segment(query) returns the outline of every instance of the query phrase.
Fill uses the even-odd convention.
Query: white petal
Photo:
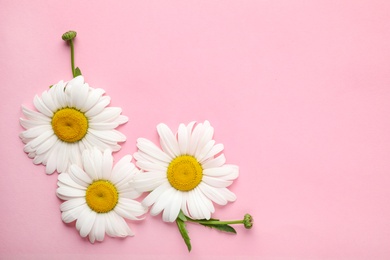
[[[203,131],[200,135],[200,137],[198,143],[197,149],[195,153],[195,157],[198,157],[204,146],[210,141],[211,141],[214,133],[214,129],[208,123],[208,121],[204,121],[206,122],[203,125]]]
[[[164,209],[163,220],[167,222],[169,221],[169,212],[165,213],[165,212],[169,207],[172,202],[172,198],[175,192],[175,189],[171,187],[171,188],[165,190],[158,198],[151,209],[150,212],[151,215],[154,216],[158,215]]]
[[[193,155],[195,155],[195,153],[197,149],[200,137],[203,130],[203,124],[201,123],[196,125],[189,139],[190,143],[188,148],[188,154]]]
[[[167,171],[167,167],[165,166],[159,165],[161,164],[152,163],[144,161],[137,161],[137,166],[142,169],[146,171],[156,171],[165,172]]]
[[[92,182],[92,180],[90,176],[83,170],[78,166],[76,165],[71,165],[69,169],[69,174],[73,181],[74,181],[80,185],[86,187],[88,187]]]
[[[141,192],[154,190],[164,182],[166,181],[166,173],[162,172],[153,171],[151,172],[145,172],[135,175],[135,176],[132,183],[131,181],[131,185],[137,190],[141,191]]]
[[[200,183],[198,186],[199,188],[202,192],[208,198],[214,202],[220,205],[226,205],[227,203],[227,199],[220,193],[218,188],[215,188],[210,186],[205,183]]]
[[[143,193],[136,190],[132,189],[133,190],[129,190],[127,191],[121,192],[121,197],[129,199],[135,199],[139,198],[142,194]]]
[[[62,218],[63,222],[68,223],[70,223],[74,221],[79,218],[80,215],[82,211],[84,211],[85,208],[89,208],[88,207],[87,205],[81,205],[83,206],[75,207],[66,211],[62,212]],[[70,200],[67,202],[73,201],[73,200],[74,199]]]
[[[67,84],[70,85],[77,87],[81,87],[84,83],[84,77],[81,75],[78,76],[70,80]]]
[[[210,140],[202,149],[198,149],[195,156],[199,162],[203,162],[205,159],[209,159],[211,157],[206,157],[209,152],[211,151],[214,146],[215,142],[214,140]]]
[[[53,90],[55,90],[55,94],[54,95],[57,103],[59,104],[60,108],[63,108],[68,107],[69,104],[68,104],[65,92],[65,84],[62,82],[60,82],[60,83],[52,87]]]
[[[228,186],[232,184],[232,181],[221,179],[223,178],[218,178],[207,176],[203,176],[202,181],[203,182],[204,182],[211,186],[218,188],[223,188]]]
[[[39,145],[37,147],[36,152],[37,154],[41,154],[45,153],[51,149],[55,145],[58,140],[57,136],[55,135],[51,135],[50,137]]]
[[[239,167],[237,165],[227,164],[225,165],[223,165],[222,168],[230,168],[232,170],[231,173],[225,176],[223,176],[224,179],[229,180],[236,180],[234,179],[238,178],[239,174]]]
[[[114,210],[117,214],[125,218],[132,220],[138,220],[140,219],[136,216],[140,216],[146,213],[146,208],[142,206],[139,202],[134,200],[122,198],[120,198],[117,205]]]
[[[65,200],[73,198],[80,198],[85,197],[85,191],[67,186],[61,186],[57,188],[57,195],[61,198],[65,198],[62,200]]]
[[[102,167],[102,179],[109,180],[111,177],[111,173],[113,165],[113,158],[110,150],[106,149],[103,154]]]
[[[123,115],[120,115],[120,116],[116,118],[114,122],[115,122],[121,125],[122,124],[126,123],[127,121],[128,123],[128,117]]]
[[[203,169],[214,168],[222,166],[226,161],[224,154],[221,154],[221,155],[215,158],[210,159],[203,163],[202,164]]]
[[[203,174],[207,176],[215,177],[219,177],[231,174],[234,170],[232,167],[214,167],[216,168],[211,168],[205,169],[203,170]]]
[[[110,211],[111,214],[107,214],[107,216],[108,216],[113,228],[115,236],[120,237],[133,236],[134,234],[130,229],[125,221],[122,217],[115,213],[116,212]]]
[[[92,242],[93,244],[95,239],[98,241],[103,241],[105,236],[105,225],[106,227],[105,220],[105,215],[103,214],[96,214],[96,218],[95,219],[94,224],[91,231],[89,236],[91,244]]]
[[[206,154],[205,154],[203,158],[199,159],[198,159],[201,163],[210,158],[212,158],[224,150],[224,148],[223,144],[217,144],[213,146],[211,150]],[[214,140],[211,141],[214,143]]]
[[[76,198],[63,202],[60,206],[60,210],[64,212],[65,211],[69,211],[79,207],[86,206],[86,202],[85,198]]]
[[[195,219],[201,219],[202,217],[201,209],[199,208],[197,199],[194,190],[192,190],[188,192],[187,203],[188,210],[190,214],[191,217]]]
[[[47,158],[46,168],[46,172],[47,174],[51,174],[55,171],[57,166],[56,163],[57,160],[56,159],[57,150],[58,150],[60,144],[58,143],[61,141],[57,140],[55,144],[52,147],[49,152],[50,153],[48,159]]]
[[[168,189],[172,188],[172,187],[167,180],[166,182],[161,185],[154,190],[148,195],[145,198],[142,202],[143,205],[147,207],[148,207],[155,203],[157,200],[161,195],[164,192]]]
[[[173,195],[170,199],[170,206],[165,209],[163,215],[163,219],[168,222],[173,222],[177,219],[182,203],[182,192],[177,190],[175,190]]]
[[[87,99],[82,108],[80,108],[80,111],[85,112],[92,108],[99,100],[105,92],[103,89],[90,89],[90,91]]]
[[[184,215],[189,216],[190,216],[190,215],[188,211],[187,205],[188,197],[188,192],[182,192],[181,195],[182,196],[182,200],[181,209],[184,214]]]
[[[181,154],[186,154],[187,152],[187,148],[189,144],[188,137],[187,128],[184,124],[180,124],[179,126],[178,133],[178,141],[179,149]]]
[[[89,128],[96,130],[102,131],[107,130],[111,130],[117,128],[119,124],[115,122],[105,122],[103,123],[91,123],[89,124]]]
[[[52,112],[56,112],[58,109],[59,108],[52,96],[47,92],[49,91],[44,91],[41,96],[42,100],[46,107],[50,109]]]
[[[118,107],[106,107],[102,112],[96,115],[89,118],[89,121],[92,123],[110,122],[114,121],[115,118],[119,117],[119,116],[122,111],[122,109]]]
[[[57,151],[57,163],[56,161],[57,167],[57,171],[60,173],[66,171],[68,167],[69,163],[69,153],[71,153],[70,144],[69,144],[65,142],[61,142],[58,150]]]
[[[201,213],[201,219],[210,219],[211,215],[210,207],[212,210],[213,209],[214,209],[210,200],[207,198],[205,196],[200,190],[199,188],[195,188],[194,191],[195,194],[197,199],[199,208]],[[211,203],[211,207],[210,206]]]
[[[70,165],[75,164],[79,166],[82,166],[82,157],[81,155],[82,153],[80,149],[80,142],[76,142],[78,143],[70,143],[70,151],[68,154],[69,162],[69,166],[67,167],[70,167]]]
[[[102,112],[106,106],[110,103],[110,97],[106,96],[102,97],[101,97],[99,101],[89,110],[85,112],[85,114],[88,118],[91,117],[95,116]]]
[[[130,155],[126,155],[120,159],[115,165],[112,170],[112,177],[118,175],[119,175],[123,168],[130,167],[127,165],[131,164],[132,156]]]
[[[82,140],[81,140],[85,148],[84,150],[89,149],[93,149],[94,147],[98,147],[98,149],[103,150],[110,149],[111,147],[111,145],[115,145],[116,144],[115,142],[111,143],[105,142],[96,137],[92,135],[87,133]],[[112,148],[111,150],[113,150]]]
[[[90,233],[95,221],[97,213],[93,211],[90,211],[88,215],[85,216],[85,220],[82,225],[80,229],[80,235],[81,237],[85,237]],[[76,224],[78,222],[77,220]]]
[[[48,117],[52,117],[53,116],[53,112],[45,105],[41,98],[36,95],[33,100],[34,105],[37,109],[40,112]]]
[[[103,153],[96,148],[90,151],[92,152],[90,153],[92,157],[91,158],[94,164],[94,168],[96,169],[96,172],[98,179],[102,179],[103,178],[102,169],[103,157]]]
[[[104,215],[105,225],[105,230],[108,235],[115,238],[116,234],[114,226],[114,224],[110,222],[112,218],[109,216],[112,214],[116,214],[115,212],[111,211]]]
[[[49,125],[41,125],[29,129],[23,132],[24,139],[25,138],[27,138],[32,139],[37,137],[41,135],[46,132],[50,132],[53,133],[52,127]]]
[[[92,134],[92,135],[101,140],[107,142],[123,142],[126,140],[126,136],[121,133],[121,132],[114,130],[97,130],[89,128],[88,131],[88,133]]]
[[[39,121],[29,120],[22,118],[20,118],[20,124],[26,129],[32,128],[37,126],[46,125],[50,125],[50,123],[46,121]]]
[[[135,168],[134,164],[133,164],[130,162],[126,163],[128,164],[123,165],[123,167],[116,169],[115,172],[113,170],[111,177],[111,181],[114,185],[118,186],[122,186],[122,184],[130,185],[128,184],[134,176],[137,171]]]
[[[160,142],[161,146],[165,153],[166,153],[172,158],[174,158],[181,154],[180,153],[180,152],[177,141],[171,130],[169,129],[167,125],[163,124],[159,124],[157,127],[157,130],[160,137]]]
[[[68,173],[62,173],[58,175],[58,180],[62,183],[70,187],[72,187],[81,190],[86,190],[86,187],[77,183],[72,179]]]
[[[168,163],[174,158],[169,156],[158,148],[155,144],[148,140],[143,138],[138,138],[137,141],[137,146],[143,153],[147,154],[152,157],[158,160]]]
[[[204,205],[207,209],[209,213],[208,212],[206,216],[205,214],[205,218],[208,219],[211,217],[211,213],[214,213],[215,211],[214,205],[213,205],[212,201],[208,198],[206,196],[199,187],[197,187],[193,190],[196,190],[197,195],[202,201]]]
[[[51,121],[51,117],[48,117],[41,113],[31,110],[26,107],[22,105],[22,111],[25,116],[28,120],[31,120],[35,122],[45,122],[50,124]]]
[[[187,126],[187,138],[188,142],[187,149],[185,152],[185,154],[189,154],[194,155],[190,153],[191,151],[191,147],[190,149],[191,143],[191,139],[192,133],[194,126],[197,123],[194,121],[192,122],[190,122]]]
[[[95,164],[97,160],[96,161],[94,157],[95,147],[94,149],[88,150],[83,151],[82,158],[84,169],[84,171],[88,174],[91,179],[95,181],[101,179],[98,172],[102,170],[98,169],[98,165]],[[101,165],[101,160],[100,163]]]
[[[88,84],[82,84],[82,86],[77,86],[75,87],[73,92],[72,93],[73,102],[75,107],[79,109],[80,109],[85,106],[84,105],[87,99],[89,91],[90,88],[89,88]],[[78,91],[75,91],[76,90]]]
[[[231,202],[235,201],[237,197],[236,196],[235,194],[228,189],[226,188],[222,188],[218,190],[220,194],[226,198],[226,200]]]
[[[49,154],[47,153],[43,154],[40,155],[36,154],[35,155],[35,156],[33,160],[33,163],[36,164],[41,164],[41,163],[45,165],[47,162],[47,158],[48,160]]]
[[[169,163],[168,163],[164,161],[159,160],[139,150],[139,151],[133,154],[134,158],[137,162],[140,161],[142,161],[148,163],[152,163],[157,164],[165,168],[168,168]]]
[[[35,148],[44,142],[48,139],[53,135],[54,135],[53,131],[46,131],[34,139],[30,142],[28,144],[30,147]]]

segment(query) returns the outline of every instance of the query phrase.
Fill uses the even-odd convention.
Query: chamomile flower
[[[84,150],[97,147],[102,151],[106,149],[110,149],[117,152],[120,148],[119,142],[125,142],[126,136],[114,129],[129,120],[126,116],[121,115],[121,108],[115,107],[107,107],[110,102],[110,96],[104,96],[105,90],[91,88],[84,80],[83,76],[78,76],[67,82],[61,81],[42,93],[41,97],[37,95],[34,98],[34,105],[37,111],[31,110],[22,105],[22,110],[25,117],[20,119],[20,123],[26,130],[21,133],[20,137],[25,144],[24,150],[33,161],[34,164],[41,164],[46,165],[46,173],[51,174],[55,171],[60,173],[66,171],[71,164],[81,165],[81,155]]]
[[[136,165],[145,171],[134,178],[134,187],[140,191],[152,191],[142,202],[145,206],[152,206],[150,211],[151,215],[157,215],[163,211],[162,219],[167,222],[175,222],[181,210],[187,216],[193,219],[210,219],[211,215],[215,211],[213,203],[223,205],[236,200],[236,196],[227,187],[238,177],[239,171],[238,166],[225,164],[225,156],[221,153],[225,147],[221,144],[216,144],[212,138],[214,130],[208,121],[195,125],[195,121],[187,125],[180,124],[176,137],[165,124],[158,124],[157,129],[160,139],[161,149],[149,140],[142,138],[137,139],[138,152],[133,155],[137,161]]]
[[[76,221],[76,228],[82,237],[88,236],[91,243],[98,241],[103,241],[106,232],[110,237],[120,237],[133,236],[134,234],[127,224],[124,218],[132,220],[139,220],[139,217],[146,213],[147,209],[134,199],[138,198],[141,194],[130,185],[131,181],[139,171],[131,161],[131,155],[124,156],[113,168],[113,158],[110,150],[106,149],[103,153],[95,148],[91,150],[85,150],[82,155],[82,168],[77,165],[71,165],[68,173],[62,173],[58,175],[58,184],[57,195],[60,199],[65,200],[60,207],[62,214],[62,220],[66,223]]]

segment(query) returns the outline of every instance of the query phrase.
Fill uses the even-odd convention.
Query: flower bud
[[[69,31],[67,32],[62,35],[62,39],[65,41],[67,41],[71,40],[75,38],[77,34],[77,32],[73,31]]]
[[[251,229],[253,225],[253,219],[251,215],[249,214],[245,214],[244,219],[244,227],[247,229]]]

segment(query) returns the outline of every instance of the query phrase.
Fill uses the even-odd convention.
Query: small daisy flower
[[[195,121],[186,126],[181,123],[176,137],[165,124],[158,124],[157,129],[160,139],[161,149],[149,140],[141,138],[137,140],[138,152],[134,154],[137,166],[145,171],[134,178],[134,187],[140,191],[153,191],[141,202],[146,206],[152,206],[150,211],[151,215],[157,215],[163,210],[162,219],[167,222],[175,222],[181,210],[188,218],[210,220],[211,215],[215,210],[212,202],[221,205],[225,205],[236,200],[236,196],[226,188],[238,177],[239,171],[238,166],[225,164],[225,156],[221,153],[225,147],[221,144],[216,144],[212,138],[214,130],[208,121],[195,125]]]
[[[117,152],[120,148],[119,142],[125,142],[126,136],[114,129],[129,120],[126,116],[121,115],[121,108],[115,107],[107,107],[110,102],[110,97],[104,96],[105,90],[91,88],[84,80],[83,76],[78,76],[67,82],[61,81],[53,86],[48,90],[43,92],[41,96],[36,95],[34,99],[34,105],[37,111],[34,111],[22,106],[22,110],[25,117],[20,119],[20,123],[26,130],[21,133],[20,137],[25,144],[24,150],[33,161],[34,164],[41,164],[46,165],[46,173],[51,174],[55,171],[60,173],[66,171],[71,164],[81,165],[81,154],[85,149],[89,149],[96,146],[102,151],[106,149],[110,149]]]
[[[103,153],[95,148],[91,150],[85,150],[82,155],[82,169],[77,165],[71,165],[70,169],[68,173],[62,173],[58,175],[58,182],[57,195],[60,199],[65,200],[60,207],[62,214],[62,220],[66,223],[76,221],[76,228],[80,233],[81,238],[89,235],[90,242],[103,241],[106,232],[110,237],[120,237],[133,236],[134,234],[127,224],[124,218],[132,220],[139,220],[139,217],[146,213],[147,209],[134,199],[138,198],[141,194],[132,187],[130,183],[134,177],[139,171],[131,161],[132,157],[130,155],[124,156],[113,168],[113,158],[110,150],[106,149]]]

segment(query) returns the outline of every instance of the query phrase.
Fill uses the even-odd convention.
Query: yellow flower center
[[[70,143],[76,142],[82,139],[86,135],[88,128],[88,120],[85,115],[81,112],[73,108],[63,108],[54,113],[51,123],[54,132],[60,140]]]
[[[168,180],[172,186],[176,189],[182,191],[189,191],[193,189],[198,186],[202,179],[203,174],[203,170],[199,162],[192,156],[184,155],[179,156],[172,160],[168,167],[167,176]]]
[[[89,185],[86,192],[86,201],[88,206],[94,211],[98,213],[106,213],[114,209],[118,202],[118,193],[116,187],[110,182],[106,180],[98,180]]]

